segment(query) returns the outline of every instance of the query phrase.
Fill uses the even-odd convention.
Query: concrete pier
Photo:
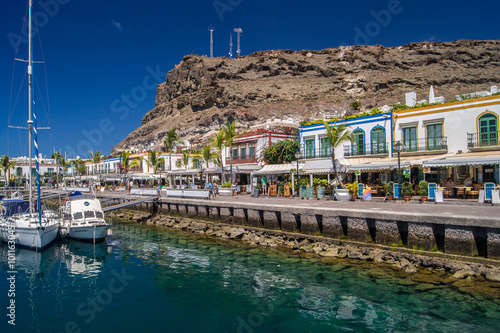
[[[476,206],[468,207],[437,205],[432,204],[418,205],[371,203],[345,203],[321,201],[309,202],[291,199],[261,199],[241,196],[237,201],[223,197],[218,200],[207,200],[176,198],[161,198],[162,212],[174,215],[186,216],[197,219],[217,221],[230,224],[298,233],[309,235],[402,247],[415,250],[436,251],[452,254],[500,259],[500,208],[492,206]],[[151,203],[143,203],[139,209],[150,209]],[[111,200],[110,195],[106,195],[106,200]],[[124,199],[116,199],[117,203]],[[132,197],[130,201],[138,199]]]

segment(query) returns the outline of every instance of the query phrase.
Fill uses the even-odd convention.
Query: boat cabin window
[[[71,218],[71,214],[67,213],[64,213],[63,215],[63,219],[66,220],[70,220]]]
[[[84,217],[83,216],[82,212],[77,212],[73,214],[73,217],[76,221],[76,219],[80,219]]]
[[[96,217],[99,218],[104,218],[103,213],[104,212],[96,212]]]
[[[94,212],[95,211],[86,211],[84,212],[85,218],[91,218],[95,217]]]

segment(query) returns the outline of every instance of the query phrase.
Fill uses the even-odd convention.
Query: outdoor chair
[[[457,197],[462,197],[463,199],[465,192],[465,188],[461,187],[463,188],[457,188]]]
[[[446,185],[444,192],[443,190],[443,195],[448,198],[452,195],[453,190],[453,186],[451,185]]]

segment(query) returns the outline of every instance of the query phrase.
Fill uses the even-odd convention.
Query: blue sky
[[[40,131],[39,143],[42,155],[50,155],[54,149],[70,157],[77,155],[84,157],[88,150],[101,151],[106,154],[130,132],[140,126],[143,115],[154,107],[155,87],[186,53],[209,54],[209,25],[214,27],[214,56],[228,56],[229,34],[237,27],[242,27],[241,45],[242,55],[269,49],[315,50],[355,44],[394,46],[423,41],[449,41],[461,39],[500,39],[500,30],[497,17],[500,4],[494,1],[340,0],[287,1],[237,0],[189,0],[181,1],[135,0],[35,0],[33,11],[39,25],[39,34],[34,41],[34,60],[42,60],[41,44],[46,65],[36,65],[35,76],[44,98],[37,98],[39,126],[51,126],[51,130]],[[3,1],[0,16],[0,107],[2,118],[0,125],[0,155],[21,156],[28,154],[26,131],[8,129],[8,125],[25,126],[27,118],[27,92],[22,83],[26,65],[19,62],[14,63],[14,57],[27,57],[27,46],[21,42],[17,56],[13,46],[21,31],[28,0]],[[234,52],[236,54],[236,37],[233,32]],[[50,108],[47,107],[47,86]],[[11,107],[17,99],[16,108]]]

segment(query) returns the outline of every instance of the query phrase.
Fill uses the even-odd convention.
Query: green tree
[[[330,125],[326,120],[322,122],[326,129],[327,133],[327,138],[331,146],[332,154],[331,156],[332,160],[335,177],[340,185],[341,182],[338,176],[336,165],[336,161],[335,150],[346,142],[348,141],[352,143],[353,141],[352,133],[350,132],[349,127],[344,124],[337,125],[337,121]]]
[[[178,135],[176,131],[178,129],[174,128],[171,128],[167,133],[167,134],[164,138],[163,144],[165,149],[165,151],[169,153],[169,170],[171,170],[171,155],[174,149],[178,146],[184,144],[184,140],[181,139]]]
[[[190,156],[189,152],[183,151],[182,154],[182,158],[177,160],[176,163],[176,167],[181,168],[187,169],[189,165]]]
[[[97,165],[102,161],[104,160],[104,156],[103,155],[102,156],[100,151],[97,151],[94,153],[90,151],[89,152],[91,157],[91,161],[94,165],[95,170],[97,171],[98,169]]]
[[[201,156],[197,158],[201,162],[206,164],[206,168],[208,169],[209,167],[209,163],[215,160],[218,156],[218,154],[214,152],[211,151],[212,147],[208,145],[206,147],[205,145],[201,151]],[[206,175],[206,181],[208,184],[208,172]]]
[[[211,143],[212,146],[217,149],[219,153],[218,160],[218,165],[216,161],[216,163],[220,168],[221,166],[221,177],[222,175],[221,181],[225,180],[224,179],[224,170],[222,160],[222,150],[224,146],[224,130],[221,128],[217,133],[217,134],[210,139]]]
[[[10,176],[10,170],[15,168],[15,161],[11,161],[9,157],[10,156],[4,155],[0,158],[0,170],[4,171],[5,175],[5,186],[9,185],[8,184],[8,180]]]
[[[299,145],[297,140],[287,139],[275,143],[264,149],[262,155],[261,159],[267,164],[279,164],[286,163],[296,161],[295,154],[299,149]]]
[[[74,160],[70,163],[74,166],[76,173],[77,171],[80,175],[81,176],[85,173],[86,169],[85,167],[85,163],[83,160],[79,159],[75,160]]]
[[[225,142],[225,146],[231,148],[229,149],[230,165],[230,173],[231,183],[233,182],[232,175],[233,175],[232,170],[232,144],[234,139],[236,135],[235,126],[235,121],[229,122],[229,120],[227,120],[225,126],[224,125],[222,129],[223,129]]]
[[[125,151],[122,151],[120,154],[121,159],[120,164],[120,168],[123,174],[127,174],[128,173],[130,168],[134,166],[139,166],[139,160],[134,160],[130,161],[129,152]]]
[[[156,173],[156,171],[161,168],[164,163],[164,160],[160,158],[160,154],[157,154],[157,152],[153,150],[150,150],[148,153],[148,165],[153,169],[153,173],[157,174]]]

